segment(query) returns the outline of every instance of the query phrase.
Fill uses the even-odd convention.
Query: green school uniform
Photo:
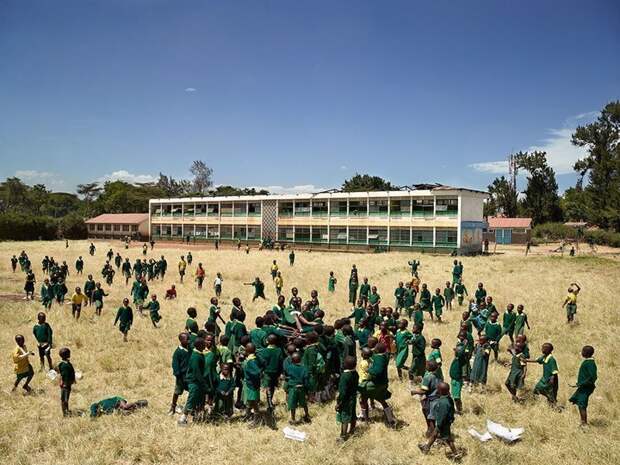
[[[414,333],[411,341],[412,351],[412,356],[413,360],[410,369],[410,373],[415,376],[423,376],[425,372],[425,360],[426,362],[425,353],[426,341],[424,336],[420,333],[415,335]]]
[[[595,389],[595,384],[597,380],[597,366],[595,361],[592,357],[587,359],[583,360],[578,373],[577,382],[577,388],[574,394],[569,399],[570,402],[581,408],[587,408],[589,398]]]
[[[516,335],[520,335],[525,333],[526,324],[528,320],[527,314],[524,312],[520,313],[517,313],[515,317],[515,321],[514,334]]]
[[[209,309],[209,314],[207,319],[207,323],[213,324],[215,327],[215,336],[219,336],[221,330],[217,323],[218,319],[218,317],[220,314],[220,310],[217,306],[213,305],[211,305]]]
[[[427,289],[423,289],[420,293],[420,302],[419,300],[420,308],[424,311],[432,311],[431,308],[431,294],[429,290]]]
[[[419,308],[413,312],[413,319],[414,325],[418,326],[422,331],[424,327],[424,314],[422,309],[420,308]]]
[[[264,283],[261,281],[257,282],[253,282],[252,285],[254,288],[254,298],[263,297],[264,297]]]
[[[359,323],[367,317],[367,313],[365,308],[361,307],[355,307],[352,312],[348,317],[349,318],[353,318],[354,320],[354,326],[355,328],[359,327]]]
[[[336,409],[337,413],[336,418],[337,422],[344,424],[349,423],[356,418],[356,408],[357,392],[359,381],[359,375],[356,370],[344,370],[340,377],[338,387],[338,394],[336,398]]]
[[[328,282],[328,291],[330,292],[334,292],[335,290],[336,278],[334,277],[329,277]]]
[[[475,346],[473,355],[474,359],[471,374],[471,382],[474,384],[486,384],[487,380],[488,366],[488,360],[491,349],[489,344],[485,343],[484,345],[478,344]]]
[[[227,322],[225,328],[225,334],[229,339],[228,347],[234,354],[240,345],[241,338],[247,334],[246,326],[241,322],[237,320],[232,320]]]
[[[447,440],[451,438],[451,426],[454,421],[455,411],[453,400],[448,396],[440,396],[433,406],[432,416],[435,421],[435,427],[439,434],[439,438]]]
[[[234,402],[235,379],[231,376],[227,377],[221,374],[218,377],[218,381],[216,391],[216,399],[214,413],[216,414],[223,415],[228,417],[232,416],[234,412],[233,408]]]
[[[439,348],[436,348],[431,350],[431,351],[427,357],[427,361],[434,361],[436,362],[438,367],[435,371],[437,377],[441,382],[444,379],[442,369],[441,367],[442,363],[442,358],[441,353]]]
[[[457,283],[454,289],[457,296],[458,304],[461,305],[463,304],[464,296],[468,295],[467,290],[464,284],[460,283]]]
[[[215,392],[217,387],[218,379],[218,374],[217,370],[219,358],[219,353],[215,347],[210,350],[206,350],[203,352],[205,361],[204,376],[206,383],[206,393],[210,396],[215,396]]]
[[[272,312],[276,315],[279,320],[281,320],[282,319],[284,315],[284,311],[285,307],[284,305],[281,307],[277,305],[274,305],[272,308]]]
[[[307,390],[310,394],[316,392],[318,388],[318,381],[321,369],[320,365],[324,366],[324,362],[319,352],[318,342],[305,347],[302,357],[302,363],[306,368],[308,377],[307,384]]]
[[[251,341],[255,346],[257,350],[261,349],[265,347],[265,340],[267,335],[263,328],[255,328],[250,331],[249,336]]]
[[[53,299],[53,290],[51,286],[43,284],[41,287],[40,294],[41,301],[42,305],[46,308],[48,308],[51,306]]]
[[[178,346],[173,353],[172,360],[172,367],[173,375],[175,378],[175,387],[174,392],[176,395],[180,395],[188,389],[187,383],[185,377],[191,355],[190,350],[182,346]]]
[[[450,390],[452,397],[456,400],[460,400],[463,381],[462,358],[457,355],[453,360],[450,365],[449,370],[449,375],[451,379],[450,386]]]
[[[355,335],[359,345],[360,349],[361,349],[367,346],[368,340],[372,334],[368,327],[362,327],[364,328],[359,328],[355,330]]]
[[[360,298],[365,299],[367,300],[371,290],[371,288],[370,284],[366,284],[362,283],[360,286],[359,290],[359,294]]]
[[[160,307],[159,301],[155,301],[151,300],[147,305],[142,308],[147,309],[148,308],[151,321],[152,321],[156,323],[160,321],[161,317],[159,313]]]
[[[189,392],[187,401],[184,409],[186,413],[192,412],[198,410],[204,405],[207,388],[207,383],[204,376],[205,368],[205,358],[203,352],[196,349],[193,349],[190,357],[186,374],[186,380]]]
[[[33,334],[37,342],[40,347],[46,345],[52,346],[53,331],[50,325],[46,322],[42,324],[38,324],[38,323],[33,326]]]
[[[123,333],[127,333],[130,329],[133,322],[133,312],[130,306],[120,306],[117,312],[114,324],[119,323],[119,330]]]
[[[126,399],[120,396],[117,396],[104,399],[95,403],[91,404],[90,409],[90,416],[94,418],[102,414],[110,414],[114,412],[120,403],[126,401]]]
[[[437,294],[432,297],[431,301],[436,317],[440,318],[443,312],[443,307],[445,303],[445,300],[443,296]]]
[[[257,355],[261,362],[263,369],[262,386],[265,387],[275,388],[277,386],[279,377],[282,372],[282,367],[284,356],[281,348],[275,345],[268,345],[268,346],[260,350]]]
[[[58,370],[62,381],[61,394],[61,400],[64,402],[68,402],[72,386],[76,381],[74,368],[70,361],[66,360],[62,360],[58,365]]]
[[[479,305],[485,301],[487,294],[486,290],[483,288],[484,289],[480,289],[478,288],[475,293],[475,297],[477,305]]]
[[[395,360],[397,368],[402,368],[404,367],[409,354],[409,344],[413,338],[413,334],[407,330],[397,330],[395,337],[396,348],[397,352]]]
[[[381,300],[381,296],[377,293],[370,293],[368,297],[368,301],[371,305],[375,305]]]
[[[261,373],[261,363],[255,354],[250,354],[243,363],[243,395],[246,402],[260,401]]]
[[[445,287],[443,291],[443,295],[446,302],[447,303],[451,302],[453,300],[454,296],[454,290],[450,287]]]
[[[300,407],[304,407],[307,405],[306,398],[306,392],[309,383],[308,376],[308,371],[304,365],[292,363],[286,366],[285,374],[287,382],[287,404],[289,411]]]
[[[551,354],[539,357],[536,361],[543,366],[543,371],[542,375],[534,389],[534,393],[543,395],[548,399],[553,402],[556,400],[558,387],[556,383],[551,385],[550,381],[553,376],[558,374],[558,368],[556,360]]]
[[[524,385],[524,381],[523,377],[524,369],[526,365],[526,358],[522,352],[520,353],[512,355],[512,360],[511,364],[510,371],[506,380],[505,385],[513,389],[523,389]]]
[[[503,314],[502,323],[503,333],[508,335],[513,336],[515,329],[516,313],[507,311]]]
[[[394,292],[396,307],[397,309],[405,307],[404,306],[404,298],[406,293],[406,289],[403,287],[397,287]]]
[[[391,397],[391,393],[388,389],[388,371],[389,353],[384,353],[382,354],[373,354],[372,358],[372,362],[369,369],[370,381],[366,384],[365,391],[367,398],[376,400],[378,401],[387,400]]]

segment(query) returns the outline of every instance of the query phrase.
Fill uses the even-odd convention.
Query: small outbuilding
[[[122,239],[129,237],[136,240],[147,240],[149,237],[149,213],[120,213],[118,214],[103,214],[93,218],[86,220],[89,238]]]
[[[532,218],[517,218],[495,217],[488,217],[487,222],[488,226],[484,236],[485,240],[499,244],[525,244],[531,238],[531,232]]]

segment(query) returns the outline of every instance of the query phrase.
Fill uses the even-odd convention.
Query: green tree
[[[102,188],[98,182],[93,182],[89,183],[83,184],[78,184],[77,189],[77,193],[82,196],[85,202],[85,209],[87,216],[91,213],[93,201],[101,194]]]
[[[386,191],[399,190],[389,182],[378,176],[371,176],[367,174],[361,175],[356,173],[352,178],[345,180],[341,187],[344,192],[382,191]]]
[[[587,148],[588,155],[575,163],[574,168],[580,176],[578,187],[583,185],[583,181],[587,179],[587,183],[583,189],[585,196],[585,214],[587,221],[603,228],[612,228],[620,233],[620,101],[615,101],[607,104],[595,122],[577,128],[572,137],[572,143],[578,146]]]
[[[184,197],[193,194],[193,189],[191,181],[186,180],[177,180],[160,172],[159,179],[156,185],[165,194],[162,196],[169,198]]]
[[[566,220],[576,222],[587,221],[587,195],[580,186],[576,187],[572,187],[566,190],[560,200],[560,205],[564,216]]]
[[[217,186],[211,193],[212,196],[230,196],[253,195],[268,195],[269,191],[262,189],[257,191],[255,188],[240,188],[228,185],[223,185],[221,186]]]
[[[202,195],[205,195],[210,187],[213,185],[212,178],[213,174],[213,170],[207,166],[205,162],[199,160],[195,160],[190,167],[190,171],[194,177],[192,186],[194,191],[195,192]]]
[[[529,152],[520,152],[515,155],[518,168],[528,172],[526,189],[522,192],[526,195],[520,203],[520,206],[526,216],[531,217],[534,224],[539,224],[547,222],[556,222],[562,220],[562,214],[558,192],[558,187],[555,176],[554,170],[548,165],[545,152],[541,151]]]
[[[488,190],[490,197],[484,207],[484,216],[492,216],[503,215],[507,217],[515,217],[517,214],[517,193],[512,187],[509,181],[503,176],[497,178],[488,186]]]

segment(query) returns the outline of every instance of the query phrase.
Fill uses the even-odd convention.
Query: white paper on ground
[[[290,428],[291,427],[287,427],[283,428],[284,437],[286,438],[302,442],[306,440],[308,435],[304,432]]]
[[[76,380],[81,380],[83,376],[81,372],[76,370],[75,375]]]
[[[487,431],[483,432],[485,433],[483,434],[480,433],[472,427],[471,426],[468,430],[469,434],[482,442],[486,442],[487,441],[492,440],[492,435]]]
[[[54,370],[52,369],[48,371],[47,376],[51,381],[54,381],[57,377],[57,372]]]
[[[504,440],[509,442],[513,442],[521,439],[520,435],[521,436],[524,432],[524,428],[508,428],[498,423],[496,423],[490,420],[487,420],[487,428],[489,432],[498,437]]]

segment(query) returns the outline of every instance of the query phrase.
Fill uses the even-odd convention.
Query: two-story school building
[[[360,249],[371,250],[379,248],[393,249],[410,248],[429,250],[457,250],[463,253],[481,252],[482,234],[485,223],[483,217],[483,203],[489,194],[474,190],[437,185],[426,185],[418,189],[378,192],[330,192],[313,194],[271,195],[163,199],[151,199],[149,208],[150,236],[155,240],[230,241],[259,241],[269,238],[276,242],[294,244],[306,248]]]

